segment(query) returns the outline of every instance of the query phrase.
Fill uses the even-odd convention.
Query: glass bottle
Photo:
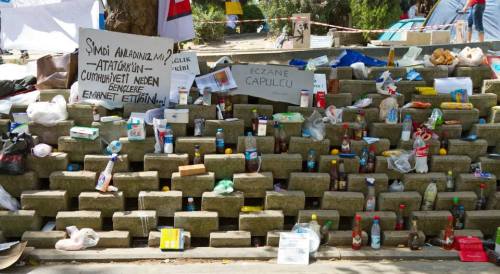
[[[333,222],[331,221],[326,221],[324,225],[321,228],[321,240],[323,244],[324,244],[328,243],[329,239],[329,232],[331,229],[333,225]]]
[[[316,152],[314,149],[310,149],[308,153],[307,164],[307,172],[315,172],[316,166]]]
[[[287,136],[286,132],[282,124],[279,124],[279,139],[280,151],[281,153],[285,153],[288,151]]]
[[[350,139],[349,132],[349,125],[345,123],[344,125],[343,123],[344,134],[341,147],[341,152],[344,153],[348,154],[351,153]]]
[[[391,47],[389,51],[387,65],[389,67],[394,67],[395,65],[395,51],[394,47]]]
[[[274,121],[273,125],[274,135],[274,152],[275,154],[279,154],[280,152],[280,130],[279,123],[278,121]]]
[[[375,211],[376,207],[375,187],[375,179],[373,178],[366,178],[366,182],[368,190],[368,194],[367,194],[365,210],[369,212],[371,212]]]
[[[368,150],[365,146],[362,150],[362,153],[360,157],[359,163],[360,165],[359,169],[359,173],[368,173],[367,167],[368,163]]]
[[[93,121],[96,122],[100,122],[100,115],[97,109],[98,108],[94,106],[93,108],[92,106],[93,117]]]
[[[341,191],[346,191],[348,190],[348,186],[347,175],[345,171],[345,167],[344,162],[343,160],[340,160],[339,167],[339,174],[338,185],[336,190]]]
[[[364,111],[360,111],[357,113],[356,120],[356,127],[354,131],[354,140],[362,140],[363,137],[366,137],[366,122],[364,114]]]
[[[352,249],[355,250],[360,250],[362,246],[362,240],[361,221],[361,216],[358,214],[355,215],[354,225],[352,231]]]
[[[480,183],[480,189],[478,199],[476,205],[476,210],[485,210],[486,208],[486,198],[484,192],[485,187],[486,189],[486,184],[482,183],[481,185]]]
[[[406,206],[404,204],[400,204],[399,209],[397,215],[397,220],[395,230],[404,230],[404,210]]]
[[[376,154],[376,149],[375,144],[372,144],[369,149],[368,159],[367,166],[367,173],[373,173],[375,172]]]
[[[454,197],[453,200],[453,204],[451,210],[450,208],[451,213],[454,218],[454,228],[457,229],[461,229],[459,228],[458,228],[460,220],[459,221],[460,210],[459,199],[458,197]]]
[[[258,130],[259,120],[259,116],[257,110],[258,109],[253,109],[252,112],[251,125],[252,123],[252,131],[253,135],[257,136]]]
[[[435,201],[437,194],[437,186],[435,180],[433,179],[429,184],[426,189],[424,195],[423,202],[421,208],[422,211],[429,211],[433,210]]]
[[[336,159],[331,161],[330,178],[330,190],[340,190],[336,187],[338,187],[339,173]]]
[[[453,220],[453,216],[448,216],[448,221],[447,225],[445,229],[443,243],[443,248],[446,250],[450,250],[453,248],[454,238]]]
[[[420,237],[418,231],[417,223],[417,219],[415,217],[413,220],[412,218],[412,223],[410,231],[408,238],[408,246],[410,249],[411,250],[417,250],[421,249],[420,244]]]
[[[217,129],[216,138],[216,153],[219,154],[224,154],[225,146],[224,133],[222,128],[218,128],[220,129]]]
[[[371,245],[372,249],[380,249],[381,245],[381,235],[380,220],[379,216],[374,216],[373,223],[371,229]]]
[[[200,147],[199,145],[195,145],[194,148],[194,152],[193,163],[194,165],[198,164],[202,164],[203,163],[200,151]]]
[[[449,192],[453,192],[455,188],[454,184],[454,180],[452,171],[450,170],[449,170],[447,175],[446,186],[446,191]]]

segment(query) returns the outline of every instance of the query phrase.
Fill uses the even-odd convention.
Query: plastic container
[[[411,115],[407,114],[404,119],[403,124],[401,139],[403,141],[408,141],[411,139],[412,127],[412,122]]]

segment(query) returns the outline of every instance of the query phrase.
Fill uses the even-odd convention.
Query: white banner
[[[143,104],[168,105],[170,88],[171,64],[173,49],[173,39],[144,36],[88,29],[80,29],[80,35],[79,68],[78,72],[79,90],[79,99],[84,100],[101,100],[125,103],[139,103]]]

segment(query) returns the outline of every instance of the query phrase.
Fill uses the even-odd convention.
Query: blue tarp
[[[463,20],[467,21],[468,14],[458,14],[456,10],[460,10],[464,7],[467,0],[439,0],[434,9],[428,18],[425,25],[430,26],[449,24],[453,24],[458,20]],[[486,8],[483,20],[485,31],[485,39],[490,41],[495,40],[500,40],[500,0],[486,0]],[[451,28],[452,32],[452,38],[454,35],[454,28]],[[477,37],[477,33],[474,28],[475,37]]]

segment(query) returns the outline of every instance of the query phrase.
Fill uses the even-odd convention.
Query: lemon
[[[439,155],[447,155],[447,150],[444,148],[440,148],[439,151]]]
[[[225,154],[232,154],[233,152],[234,151],[230,148],[226,148],[228,149],[225,149]]]
[[[338,155],[339,154],[339,150],[337,149],[332,149],[331,151],[331,155]]]

